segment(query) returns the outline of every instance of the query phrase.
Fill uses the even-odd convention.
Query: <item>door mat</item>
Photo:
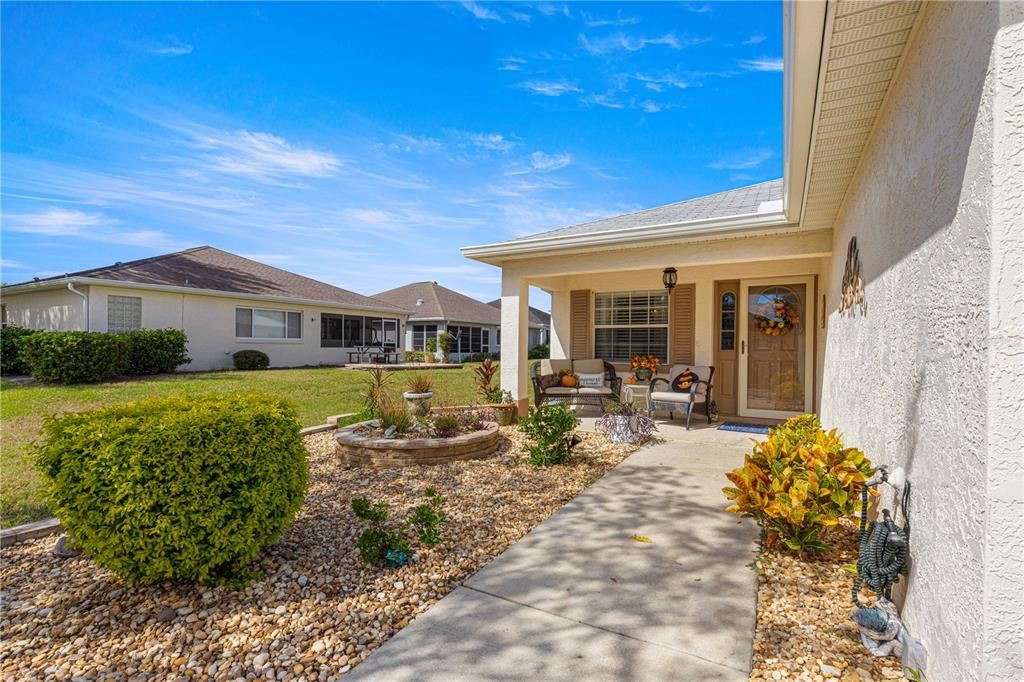
[[[727,422],[718,427],[719,430],[733,431],[738,432],[762,434],[767,435],[769,432],[769,426],[759,424],[736,422]]]

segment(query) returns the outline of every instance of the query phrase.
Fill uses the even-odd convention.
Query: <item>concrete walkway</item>
[[[750,444],[749,435],[702,428],[689,432],[670,426],[661,430],[668,439],[640,450],[419,617],[345,677],[358,680],[563,680],[577,682],[596,680],[746,680],[750,665],[756,601],[756,576],[749,566],[756,553],[757,527],[724,511],[724,472],[740,463]],[[631,540],[633,534],[650,537],[650,544]]]

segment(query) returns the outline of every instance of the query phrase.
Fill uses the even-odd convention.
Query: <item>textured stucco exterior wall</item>
[[[53,331],[68,331],[84,329],[84,309],[82,297],[77,295],[66,289],[59,289],[39,292],[3,296],[2,302],[7,312],[7,323],[30,329]],[[77,287],[83,294],[87,293],[89,287]]]
[[[927,673],[931,680],[1021,680],[1021,625],[1024,609],[1019,579],[1013,585],[997,580],[1014,553],[1018,575],[1021,558],[1021,502],[1019,482],[1022,390],[1021,354],[1020,217],[996,211],[994,186],[1001,159],[1020,170],[1020,142],[1011,153],[1009,135],[993,124],[998,99],[1020,89],[1020,37],[1006,3],[930,3],[853,182],[834,229],[833,264],[828,281],[829,314],[821,415],[826,425],[842,428],[848,442],[863,448],[875,462],[906,466],[912,486],[912,566],[902,614],[911,630],[929,649]],[[836,310],[850,237],[858,237],[866,293],[864,309],[842,314]],[[1016,37],[1001,55],[997,39],[1016,31]],[[1006,201],[1021,208],[1019,183]],[[1000,127],[1020,128],[1021,118]],[[1015,376],[996,378],[1009,368]]]

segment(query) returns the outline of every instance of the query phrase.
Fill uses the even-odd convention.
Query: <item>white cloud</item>
[[[729,180],[732,182],[743,181],[750,181],[754,180],[754,177],[746,173],[736,173],[729,176]]]
[[[637,73],[631,76],[633,79],[643,83],[647,89],[656,92],[662,92],[666,86],[681,89],[685,89],[701,83],[686,80],[677,75],[669,73],[654,74]]]
[[[193,53],[193,46],[183,42],[173,36],[168,36],[167,41],[162,43],[147,43],[145,49],[152,54],[160,56],[181,56]]]
[[[662,111],[664,107],[655,102],[651,100],[644,100],[638,104],[639,108],[646,112],[651,113],[656,113]]]
[[[598,94],[596,93],[591,95],[583,100],[586,103],[592,104],[606,108],[619,109],[625,108],[625,104],[617,100],[611,94]]]
[[[758,59],[746,60],[736,60],[741,68],[747,71],[772,72],[781,72],[784,68],[784,60],[780,57],[763,57]]]
[[[617,14],[616,18],[610,19],[598,19],[587,14],[583,14],[585,25],[592,28],[607,26],[634,25],[639,23],[638,17],[623,17],[621,10]]]
[[[439,140],[425,136],[414,136],[402,134],[398,134],[392,142],[383,146],[388,150],[393,151],[417,153],[427,153],[441,150],[443,146]]]
[[[579,41],[582,47],[588,52],[595,55],[603,55],[618,51],[637,52],[649,46],[662,46],[677,50],[704,43],[709,42],[711,38],[679,38],[673,31],[660,36],[648,37],[630,35],[621,32],[609,36],[598,38],[589,38],[584,34],[579,34]]]
[[[9,259],[0,259],[0,268],[22,270],[27,269],[25,265],[17,261]]]
[[[104,215],[55,207],[49,207],[36,213],[16,213],[4,215],[3,224],[4,230],[46,237],[75,237],[95,241],[116,244],[170,250],[182,248],[182,243],[157,230],[122,230],[117,228],[119,221],[108,218]]]
[[[278,179],[288,176],[324,178],[334,174],[341,168],[341,161],[331,153],[293,146],[282,138],[269,133],[243,130],[232,132],[211,130],[196,135],[196,143],[199,148],[213,152],[205,160],[207,168],[224,173],[242,175],[266,179]]]
[[[469,137],[471,143],[478,147],[492,151],[499,151],[504,152],[513,148],[515,143],[507,139],[503,135],[496,133],[472,133]]]
[[[470,1],[461,2],[462,7],[472,14],[476,18],[481,20],[502,21],[501,16],[497,13],[479,3]]]
[[[569,93],[577,93],[582,91],[576,84],[563,80],[553,81],[529,80],[519,84],[519,87],[540,95],[556,97]]]
[[[765,161],[773,157],[774,153],[770,150],[764,149],[758,150],[748,150],[725,157],[709,164],[708,167],[712,169],[721,170],[725,169],[734,170],[748,169],[758,167]]]
[[[535,8],[545,16],[552,16],[557,14],[561,14],[566,17],[570,17],[571,15],[568,5],[564,3],[558,5],[551,3],[540,3]]]
[[[743,45],[749,45],[760,44],[766,40],[766,36],[759,34],[755,34],[757,35],[752,35],[747,39],[743,41]]]
[[[524,64],[526,64],[527,60],[519,57],[507,57],[501,59],[502,64],[498,69],[502,71],[521,71]]]
[[[561,169],[571,164],[572,156],[568,153],[562,153],[551,155],[546,154],[542,151],[535,151],[530,156],[530,162],[532,169],[541,172],[549,172]]]

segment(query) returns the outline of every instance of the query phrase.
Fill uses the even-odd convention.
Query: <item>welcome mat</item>
[[[765,425],[751,423],[733,422],[727,422],[718,427],[719,430],[733,431],[738,432],[762,434],[767,435],[770,427]]]

